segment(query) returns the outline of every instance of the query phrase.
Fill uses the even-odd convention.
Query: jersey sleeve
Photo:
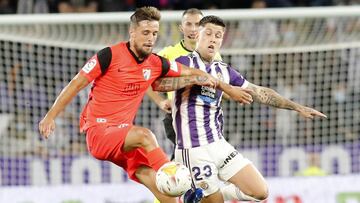
[[[105,47],[105,48],[101,50],[88,61],[82,68],[80,73],[87,78],[89,82],[100,76],[105,74],[109,67],[112,59],[112,52],[110,47]]]
[[[100,64],[99,64],[97,55],[94,55],[93,57],[89,59],[85,65],[84,65],[80,71],[80,74],[84,76],[88,79],[89,82],[93,81],[93,80],[101,75],[101,69]]]
[[[190,58],[187,56],[181,56],[179,57],[175,60],[175,61],[186,66],[190,66]]]
[[[167,59],[163,57],[158,55],[159,59],[160,59],[162,71],[160,77],[177,77],[181,75],[181,64],[175,61],[170,61]]]
[[[247,87],[249,82],[237,71],[233,68],[232,67],[228,67],[229,75],[230,79],[229,83],[231,84],[229,85],[238,86],[244,88],[246,88]]]
[[[177,77],[181,75],[182,65],[179,63],[175,61],[169,61],[170,67],[168,73],[164,76],[169,77]]]

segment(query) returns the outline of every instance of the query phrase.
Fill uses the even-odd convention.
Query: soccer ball
[[[167,195],[172,196],[180,196],[190,189],[192,181],[191,176],[189,169],[185,166],[179,163],[175,162],[169,162],[165,164],[157,171],[156,176],[156,185],[159,191]]]

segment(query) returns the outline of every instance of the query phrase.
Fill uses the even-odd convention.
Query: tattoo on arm
[[[155,81],[153,86],[155,91],[157,91],[164,92],[177,90],[187,86],[196,84],[196,82],[202,82],[204,81],[204,77],[198,76],[186,76],[182,77],[170,77],[160,78]],[[205,82],[207,79],[208,78],[205,78]]]
[[[198,82],[205,82],[209,79],[203,76],[196,76],[195,80]]]
[[[253,84],[249,84],[248,88],[252,89],[253,91],[252,96],[254,100],[254,101],[271,106],[278,108],[293,110],[295,110],[301,107],[302,106],[290,100],[285,98],[273,90],[269,88],[258,86]]]
[[[158,89],[156,90],[161,91],[170,91],[177,88],[178,87],[179,79],[180,78],[161,78],[159,82],[159,85],[157,87]]]

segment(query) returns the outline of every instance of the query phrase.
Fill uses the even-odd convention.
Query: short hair
[[[210,15],[211,16],[206,16],[201,19],[199,23],[200,26],[204,26],[208,23],[209,23],[220,26],[224,28],[226,27],[225,23],[221,18],[216,16]]]
[[[160,21],[161,17],[160,11],[157,8],[149,6],[143,6],[145,7],[137,8],[136,11],[131,16],[130,18],[131,24],[135,24],[138,25],[138,23],[145,20],[154,21]]]
[[[186,10],[185,10],[182,15],[183,16],[185,16],[187,14],[192,14],[193,15],[198,14],[202,16],[203,16],[203,14],[199,9],[195,8],[190,8]]]

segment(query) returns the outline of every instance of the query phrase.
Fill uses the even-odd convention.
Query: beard
[[[134,45],[136,52],[140,55],[137,57],[141,58],[145,58],[151,54],[152,53],[152,49],[149,50],[151,51],[147,51],[145,50],[141,47],[136,44],[135,43],[135,47]]]

